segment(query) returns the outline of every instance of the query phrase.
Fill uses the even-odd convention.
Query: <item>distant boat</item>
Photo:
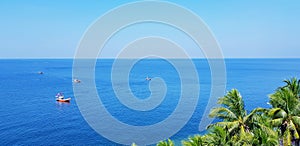
[[[41,71],[39,72],[37,73],[39,74],[45,74]]]
[[[150,81],[152,79],[147,76],[146,79],[148,81]]]
[[[70,102],[71,98],[63,99],[58,99],[57,97],[56,101],[61,102]]]
[[[63,93],[58,93],[56,96],[56,101],[61,102],[70,102],[71,98],[66,98],[65,100]]]
[[[81,83],[81,80],[77,79],[75,79],[74,78],[73,83]]]

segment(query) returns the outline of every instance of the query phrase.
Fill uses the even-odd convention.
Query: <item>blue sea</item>
[[[0,110],[0,145],[120,145],[100,135],[90,127],[83,117],[77,105],[73,90],[72,75],[73,59],[2,59],[0,62],[0,99],[1,103]],[[118,120],[131,125],[141,126],[154,124],[163,120],[169,116],[175,108],[179,101],[181,86],[179,81],[180,76],[175,68],[168,61],[160,59],[145,59],[138,62],[134,65],[130,71],[128,84],[133,95],[142,99],[151,95],[149,88],[149,81],[145,81],[145,77],[159,77],[164,81],[168,89],[161,106],[148,112],[136,112],[127,108],[118,101],[111,83],[111,71],[114,60],[110,59],[98,60],[95,69],[95,78],[96,88],[104,105],[109,113]],[[240,91],[244,99],[246,108],[249,111],[257,107],[263,107],[268,108],[268,95],[274,92],[277,87],[284,85],[282,81],[293,77],[300,77],[300,59],[225,59],[227,79],[226,86],[227,91],[236,88]],[[191,118],[183,128],[170,138],[180,144],[181,140],[198,133],[204,133],[198,131],[200,121],[210,95],[211,85],[211,71],[207,60],[203,59],[194,59],[193,62],[197,70],[200,83],[200,94],[197,106]],[[60,103],[55,101],[55,95],[59,92],[63,92],[65,96],[72,98],[70,103]],[[115,127],[106,127],[108,131]],[[44,74],[38,74],[41,70]],[[84,85],[84,82],[78,84]]]

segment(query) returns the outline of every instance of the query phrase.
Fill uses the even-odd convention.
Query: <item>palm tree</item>
[[[295,84],[296,79],[292,79],[292,80],[285,82],[288,84],[287,85],[283,87],[278,89],[275,93],[270,95],[270,104],[274,107],[270,110],[269,114],[272,118],[271,122],[272,124],[280,129],[280,133],[283,139],[283,144],[285,145],[289,145],[291,144],[293,140],[299,139],[300,129],[300,103],[298,95],[298,93],[296,95],[296,91],[298,92],[298,88],[299,82],[297,82],[296,81],[297,85]]]
[[[159,146],[174,146],[174,142],[171,140],[169,139],[165,141],[161,141],[156,145]]]
[[[215,117],[223,120],[222,122],[218,122],[209,126],[209,127],[214,126],[219,126],[228,130],[228,133],[231,138],[232,141],[239,145],[252,145],[254,141],[255,137],[254,136],[253,129],[258,128],[262,129],[269,134],[273,134],[273,130],[267,126],[263,123],[258,123],[260,122],[255,121],[256,115],[260,115],[268,110],[261,108],[257,108],[253,110],[248,114],[244,107],[244,102],[242,99],[242,97],[238,91],[238,90],[234,89],[229,92],[223,97],[219,98],[218,103],[222,105],[222,107],[215,108],[211,111],[210,116],[211,117]]]
[[[294,77],[295,78],[293,78],[289,80],[284,80],[283,82],[287,84],[283,87],[280,88],[286,88],[292,91],[295,96],[299,99],[300,97],[300,80],[298,80],[298,79]]]

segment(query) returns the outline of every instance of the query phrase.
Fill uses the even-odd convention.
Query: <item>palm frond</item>
[[[278,127],[281,126],[284,120],[283,118],[279,118],[271,120],[271,124],[274,126]]]
[[[269,110],[268,109],[262,108],[256,108],[250,112],[245,118],[244,116],[244,120],[245,122],[252,119],[255,114],[261,113],[265,113]]]
[[[269,115],[270,116],[274,118],[286,118],[288,114],[287,115],[286,111],[280,108],[274,108],[268,111],[270,112],[268,113]]]
[[[297,127],[300,127],[300,115],[298,116],[292,116],[291,120],[292,120],[295,125],[297,125]]]
[[[232,120],[237,119],[236,115],[234,114],[236,113],[234,113],[228,109],[224,107],[217,107],[219,108],[215,108],[210,112],[209,116],[212,117],[216,117],[221,119]]]
[[[174,146],[174,142],[172,140],[168,139],[169,140],[161,141],[156,145],[159,146]]]
[[[203,144],[203,140],[201,136],[199,135],[194,135],[196,136],[189,137],[188,140],[182,141],[182,145],[187,146],[202,146]]]

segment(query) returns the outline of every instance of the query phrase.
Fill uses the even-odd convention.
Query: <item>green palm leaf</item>
[[[174,146],[174,142],[171,140],[169,139],[165,141],[161,141],[156,145],[159,146]]]
[[[211,111],[209,116],[211,117],[215,117],[223,119],[227,119],[228,121],[228,119],[232,120],[233,119],[237,119],[236,115],[231,111],[228,109],[223,107],[219,107],[217,108],[216,108]]]

